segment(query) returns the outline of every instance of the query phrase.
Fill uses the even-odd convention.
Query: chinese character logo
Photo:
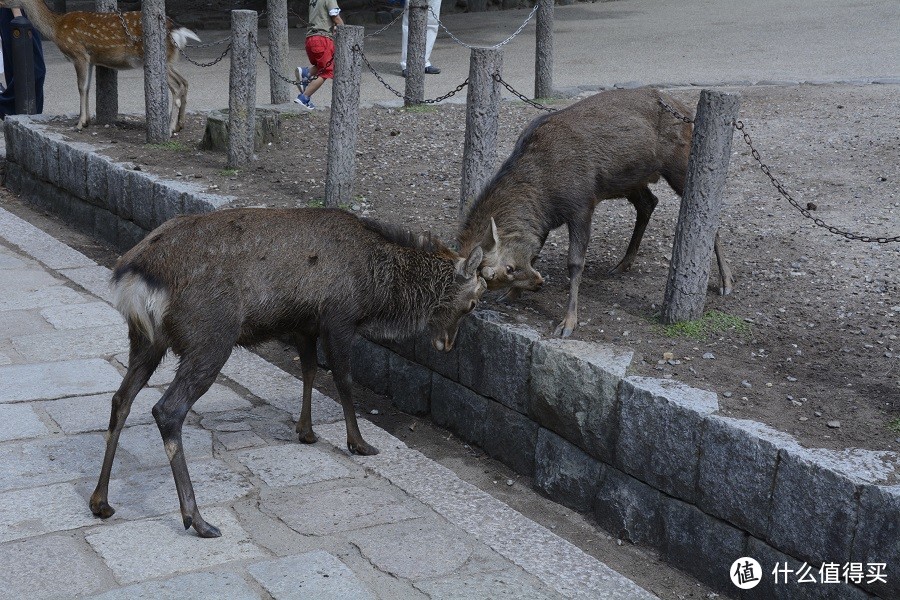
[[[749,557],[742,557],[733,562],[730,568],[730,577],[733,584],[740,589],[744,590],[754,588],[761,582],[762,570],[760,563],[754,559]]]

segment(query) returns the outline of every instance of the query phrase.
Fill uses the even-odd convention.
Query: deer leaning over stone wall
[[[112,403],[106,450],[98,484],[89,502],[93,514],[106,519],[115,512],[108,502],[108,484],[119,437],[136,394],[144,387],[169,348],[180,358],[175,378],[152,410],[173,471],[185,529],[192,526],[201,537],[219,537],[219,530],[202,519],[195,500],[182,445],[182,424],[190,408],[212,385],[235,345],[249,346],[283,335],[290,335],[299,353],[303,381],[302,408],[296,428],[300,442],[315,443],[311,414],[312,386],[317,366],[317,339],[320,335],[344,411],[349,451],[368,456],[379,452],[363,440],[357,422],[351,394],[350,347],[357,331],[376,339],[398,339],[429,329],[434,347],[441,352],[452,350],[461,319],[473,310],[488,285],[476,272],[484,254],[478,246],[464,259],[427,234],[420,236],[334,209],[237,209],[171,219],[149,234],[119,260],[112,275],[119,309],[128,323],[130,347],[128,369]]]
[[[62,53],[75,67],[80,98],[80,115],[76,129],[80,130],[87,126],[90,120],[88,102],[88,96],[94,65],[120,70],[142,67],[144,58],[143,35],[140,12],[134,11],[121,13],[89,12],[78,11],[61,14],[52,12],[42,0],[0,0],[0,7],[23,9],[32,23],[43,36],[54,41]],[[178,49],[184,48],[188,39],[201,40],[194,32],[186,28],[175,25],[171,19],[166,19],[166,25],[168,34],[166,47],[168,84],[173,98],[169,134],[181,130],[183,126],[188,88],[188,82],[174,67]]]
[[[515,300],[523,290],[538,290],[544,283],[543,277],[533,267],[550,231],[565,224],[569,233],[568,268],[570,283],[568,309],[554,334],[569,337],[577,325],[578,293],[596,204],[604,199],[627,198],[637,211],[633,233],[624,258],[609,273],[625,273],[634,262],[643,234],[658,201],[648,186],[663,177],[680,197],[684,194],[692,132],[691,125],[680,120],[662,106],[661,99],[687,117],[693,112],[673,98],[649,87],[629,90],[612,90],[593,95],[562,110],[536,118],[520,136],[511,155],[468,210],[457,236],[462,254],[478,245],[486,251],[481,272],[491,289],[508,289],[507,297]],[[732,291],[733,280],[716,234],[715,248],[721,279],[720,291],[724,296]]]

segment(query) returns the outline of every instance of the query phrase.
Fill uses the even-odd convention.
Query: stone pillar
[[[255,10],[232,10],[232,44],[229,89],[229,126],[228,167],[233,168],[244,166],[254,159],[256,84],[256,48],[258,25],[258,16]]]
[[[101,124],[113,123],[118,115],[118,89],[117,70],[96,66],[96,123]],[[97,12],[113,12],[117,10],[117,0],[95,0],[95,7]]]
[[[288,77],[290,72],[288,61],[289,50],[287,0],[267,0],[267,15],[270,73],[270,96],[272,104],[280,104],[292,101],[293,91],[289,83],[278,76]]]
[[[498,48],[473,48],[471,52],[469,82],[467,93],[467,106],[460,203],[460,215],[465,215],[469,208],[494,172],[499,117],[500,85],[493,75],[502,71],[503,51]]]
[[[351,203],[356,166],[356,146],[359,122],[360,83],[362,68],[361,53],[353,50],[357,46],[362,50],[364,37],[364,27],[343,25],[337,27],[335,39],[334,73],[327,153],[327,166],[325,192],[325,204],[329,207],[336,207]]]
[[[428,14],[428,7],[427,0],[409,0],[407,60],[406,65],[405,106],[420,104],[424,99],[425,77],[425,66],[426,30]]]
[[[147,135],[147,143],[161,143],[167,141],[170,136],[169,90],[167,78],[166,41],[168,36],[165,20],[165,0],[142,0],[142,18],[144,57],[144,77]]]
[[[549,98],[553,96],[553,79],[552,75],[553,63],[553,36],[554,14],[554,0],[538,0],[538,8],[536,16],[536,27],[535,80],[535,98]]]

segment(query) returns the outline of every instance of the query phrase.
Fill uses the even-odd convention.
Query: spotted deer
[[[373,339],[392,340],[429,330],[434,348],[442,352],[452,350],[461,319],[473,310],[487,286],[476,270],[484,255],[479,247],[463,258],[429,235],[416,236],[400,228],[363,219],[338,209],[239,209],[173,218],[152,232],[119,260],[112,275],[118,308],[127,320],[130,345],[128,369],[118,390],[113,396],[106,450],[97,486],[89,502],[93,514],[106,519],[115,512],[108,502],[108,485],[118,440],[135,396],[145,385],[169,348],[180,359],[174,379],[152,410],[172,467],[185,528],[193,527],[201,537],[219,537],[220,531],[203,519],[197,507],[180,436],[189,409],[212,385],[235,345],[251,346],[279,336],[290,336],[299,354],[303,383],[302,406],[296,430],[301,443],[317,442],[311,419],[312,386],[317,367],[317,340],[320,336],[344,412],[349,451],[367,456],[379,452],[363,439],[358,426],[351,393],[350,346],[357,331]]]
[[[47,7],[43,0],[0,0],[0,7],[23,9],[33,24],[44,37],[53,40],[63,54],[75,67],[80,98],[80,113],[76,129],[81,130],[89,124],[88,94],[94,66],[97,65],[118,70],[137,68],[143,65],[144,51],[142,34],[141,13],[136,11],[119,13],[75,11],[63,14],[55,13]],[[189,29],[175,25],[171,19],[166,20],[168,34],[166,51],[168,84],[173,98],[170,122],[170,134],[183,128],[189,82],[174,68],[178,49],[185,47],[188,39],[201,40],[198,36]]]
[[[680,197],[684,192],[693,127],[666,110],[662,101],[688,117],[693,113],[680,102],[654,88],[603,91],[557,112],[537,117],[520,136],[512,153],[470,207],[461,224],[458,239],[462,253],[478,245],[485,251],[481,272],[491,289],[507,289],[509,298],[516,298],[525,290],[538,290],[545,280],[533,266],[551,230],[566,224],[569,234],[568,267],[570,281],[568,307],[554,334],[569,337],[577,324],[578,294],[596,204],[605,199],[625,198],[637,209],[634,229],[624,258],[609,273],[627,272],[635,260],[645,230],[658,201],[648,186],[663,177]],[[714,246],[721,278],[720,292],[724,295],[732,292],[732,277],[717,235]]]

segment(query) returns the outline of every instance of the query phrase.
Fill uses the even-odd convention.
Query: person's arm
[[[11,9],[14,18],[17,17],[23,16],[21,9],[15,8]]]
[[[332,16],[332,21],[335,27],[339,25],[344,25],[342,18],[338,15],[335,16]]]

